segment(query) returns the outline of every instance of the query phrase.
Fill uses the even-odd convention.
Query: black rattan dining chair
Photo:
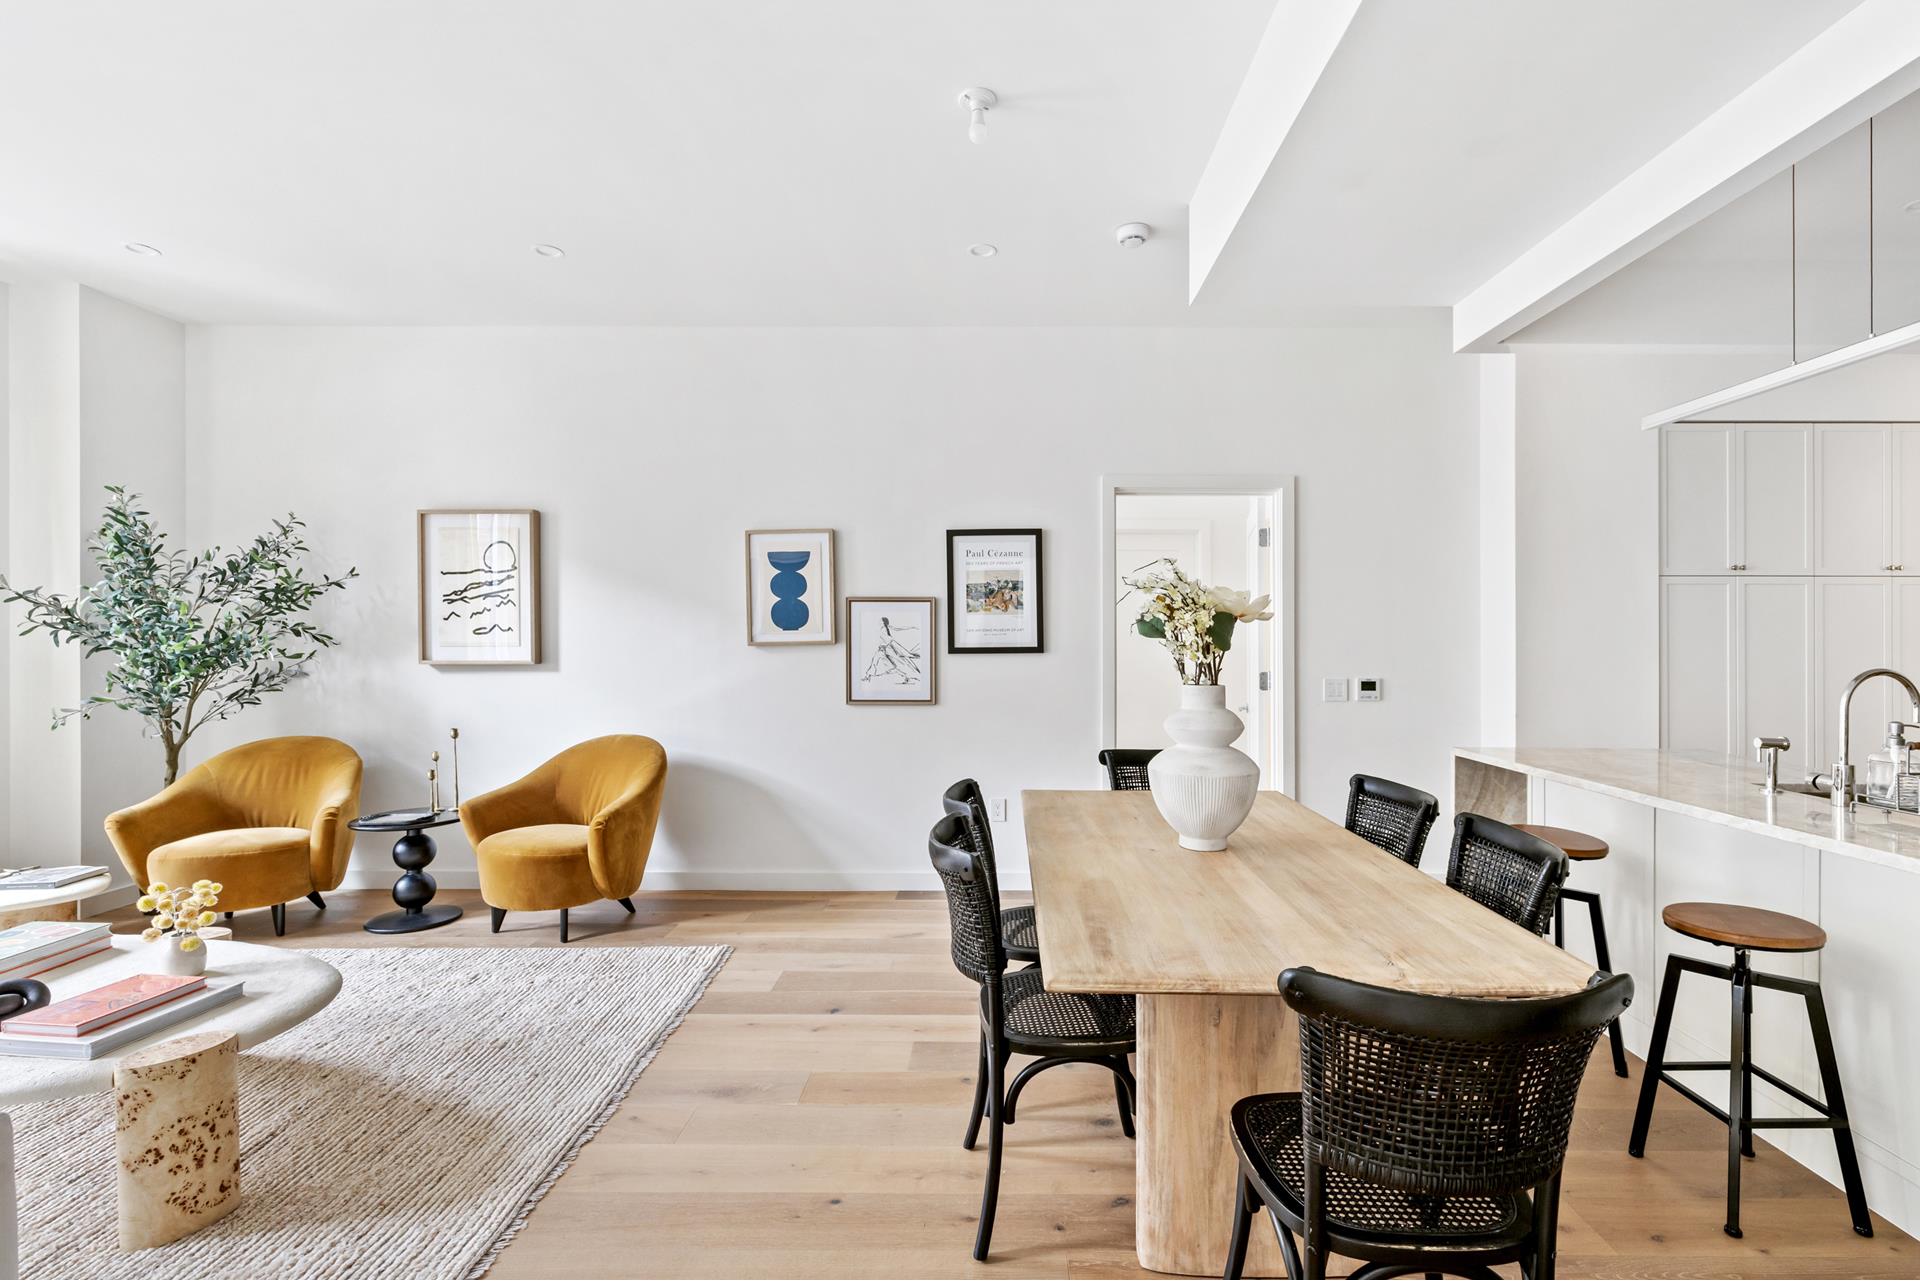
[[[1110,790],[1152,790],[1147,765],[1162,749],[1127,749],[1111,748],[1102,750],[1098,755],[1099,762],[1107,771]]]
[[[950,786],[943,794],[943,807],[946,814],[959,817],[970,826],[975,846],[998,893],[998,875],[991,830],[982,789],[974,779],[966,778]],[[1000,915],[1004,951],[1009,962],[1030,963],[1039,961],[1036,913],[1032,905],[1003,908]]]
[[[1440,811],[1437,799],[1428,793],[1378,777],[1356,774],[1351,777],[1345,823],[1346,829],[1415,867],[1419,865],[1429,833]]]
[[[1485,816],[1463,813],[1457,816],[1445,884],[1543,937],[1551,929],[1560,890],[1567,876],[1568,861],[1564,852],[1546,840]]]
[[[1324,1277],[1332,1253],[1367,1262],[1354,1278],[1421,1272],[1492,1277],[1495,1265],[1518,1262],[1528,1277],[1553,1277],[1560,1183],[1577,1093],[1596,1039],[1632,1000],[1631,976],[1596,974],[1585,991],[1549,999],[1489,1000],[1423,995],[1381,988],[1300,968],[1280,975],[1280,994],[1300,1021],[1301,1091],[1250,1096],[1233,1106],[1230,1127],[1240,1170],[1225,1277],[1241,1277],[1252,1220],[1262,1205],[1269,1210],[1290,1277]]]
[[[1135,998],[1130,995],[1077,994],[1046,991],[1039,966],[1008,972],[1000,932],[997,893],[973,840],[969,824],[957,815],[947,815],[932,828],[927,849],[942,883],[950,917],[952,959],[959,972],[980,984],[981,1052],[971,1117],[963,1145],[972,1150],[983,1116],[989,1123],[989,1161],[973,1257],[983,1262],[987,1257],[993,1226],[1001,1169],[1004,1126],[1013,1124],[1018,1095],[1031,1078],[1049,1068],[1071,1063],[1094,1063],[1113,1073],[1122,1128],[1132,1138],[1135,1083],[1126,1058],[1135,1048]],[[1013,1054],[1035,1055],[1007,1085],[1004,1072]]]

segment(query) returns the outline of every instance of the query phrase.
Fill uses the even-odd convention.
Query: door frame
[[[1116,497],[1120,495],[1219,495],[1269,498],[1272,504],[1272,592],[1277,624],[1271,630],[1273,651],[1265,668],[1272,674],[1276,709],[1272,743],[1280,761],[1277,776],[1281,792],[1297,795],[1296,581],[1296,480],[1292,474],[1263,473],[1186,475],[1171,473],[1143,474],[1103,474],[1099,479],[1099,563],[1103,606],[1098,612],[1098,734],[1101,747],[1115,746],[1116,702],[1114,646],[1117,638],[1114,606],[1104,595],[1116,580],[1115,536],[1117,529]]]

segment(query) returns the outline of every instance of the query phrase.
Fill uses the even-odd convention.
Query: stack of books
[[[0,870],[0,890],[54,889],[98,877],[105,869],[90,865],[67,865],[56,867],[39,867]]]
[[[0,980],[29,978],[107,950],[111,947],[109,927],[103,922],[33,921],[0,930]]]
[[[0,1055],[86,1060],[94,1059],[242,995],[240,979],[193,976],[135,975],[0,1021]]]

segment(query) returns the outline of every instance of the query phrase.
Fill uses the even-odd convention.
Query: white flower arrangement
[[[172,888],[161,882],[154,882],[137,902],[139,911],[153,913],[148,926],[142,933],[143,940],[153,942],[165,937],[175,938],[180,951],[193,952],[205,945],[198,931],[214,925],[217,918],[214,910],[223,887],[220,883],[202,878],[186,888]]]
[[[1203,584],[1183,573],[1171,558],[1163,558],[1143,566],[1121,582],[1145,599],[1134,625],[1137,633],[1161,643],[1172,655],[1182,683],[1192,685],[1218,685],[1225,654],[1230,650],[1235,625],[1242,621],[1264,621],[1273,618],[1268,595],[1250,599],[1247,593]]]

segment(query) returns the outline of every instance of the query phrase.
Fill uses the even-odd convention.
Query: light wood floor
[[[636,918],[610,903],[573,912],[574,947],[721,942],[735,947],[730,962],[606,1127],[540,1204],[491,1277],[753,1277],[1144,1276],[1132,1253],[1133,1146],[1118,1130],[1108,1075],[1069,1067],[1042,1074],[1022,1097],[1019,1124],[1009,1129],[992,1264],[975,1266],[969,1257],[986,1154],[960,1149],[975,1067],[975,991],[948,963],[946,910],[937,894],[640,894]],[[1920,1246],[1879,1219],[1872,1241],[1852,1234],[1842,1194],[1765,1145],[1745,1173],[1744,1241],[1722,1234],[1725,1130],[1673,1095],[1663,1097],[1644,1161],[1623,1152],[1638,1083],[1613,1077],[1602,1046],[1582,1095],[1563,1193],[1561,1276],[1911,1277],[1920,1274]],[[289,906],[286,946],[557,945],[555,915],[510,916],[501,936],[488,934],[486,911],[473,891],[446,891],[469,915],[451,927],[400,939],[364,934],[359,923],[392,903],[380,892],[334,894],[324,915],[302,903]],[[235,921],[237,938],[275,943],[265,911]]]

